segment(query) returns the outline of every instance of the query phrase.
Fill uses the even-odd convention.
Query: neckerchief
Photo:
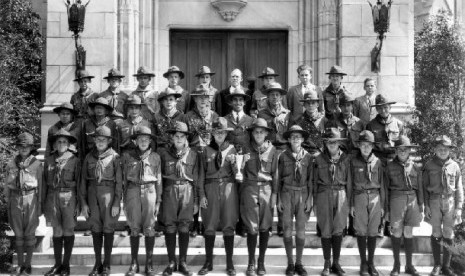
[[[316,111],[312,114],[310,114],[306,111],[305,110],[303,117],[304,115],[304,119],[310,121],[310,122],[314,122],[319,119],[320,119],[322,115],[320,115],[322,114]]]
[[[24,184],[24,176],[26,173],[26,169],[37,160],[36,159],[31,153],[26,159],[22,160],[21,156],[17,155],[14,160],[15,164],[18,169],[17,179],[17,183],[16,184],[18,188],[22,190],[25,187],[21,186]]]
[[[92,154],[97,160],[96,166],[95,169],[95,173],[97,180],[98,183],[100,183],[102,179],[103,175],[104,168],[104,164],[103,159],[104,159],[112,154],[113,154],[113,152],[112,148],[108,148],[105,152],[99,154],[97,150],[95,148]]]
[[[169,119],[173,118],[177,113],[179,111],[175,108],[174,108],[168,113],[165,112],[167,111],[163,108],[161,109],[164,110],[160,112],[161,115],[166,118]]]
[[[371,181],[372,179],[372,168],[371,163],[375,157],[375,156],[372,151],[367,159],[365,159],[360,153],[359,155],[359,159],[363,162],[365,163],[366,167],[367,178]]]
[[[91,94],[91,88],[88,87],[87,89],[83,91],[80,88],[79,91],[78,95],[83,98],[86,97]]]
[[[386,125],[392,122],[392,116],[390,113],[387,118],[384,118],[382,117],[378,114],[376,117],[376,119],[380,124],[385,125]]]
[[[303,148],[302,147],[298,153],[294,153],[290,148],[290,150],[286,150],[286,153],[287,155],[290,159],[295,161],[294,178],[298,184],[299,183],[300,183],[302,175],[302,166],[301,162],[305,155],[305,152]]]
[[[331,183],[334,184],[335,182],[336,173],[337,165],[342,158],[343,152],[340,150],[335,158],[331,158],[331,156],[327,149],[324,150],[324,154],[323,156],[329,164],[328,170],[329,174],[331,177]]]
[[[212,139],[212,140],[210,143],[210,147],[217,151],[216,155],[215,156],[215,167],[218,171],[219,170],[222,164],[223,156],[222,157],[222,152],[228,148],[230,144],[229,143],[228,141],[224,141],[221,146],[217,146],[219,145]]]
[[[142,182],[144,178],[144,161],[147,157],[148,158],[152,151],[151,148],[149,148],[145,151],[143,152],[142,153],[138,147],[135,151],[131,151],[131,156],[139,162],[139,171],[138,176],[139,174],[139,180]]]
[[[395,160],[398,164],[402,166],[403,170],[404,178],[407,186],[409,190],[412,190],[413,187],[409,176],[409,172],[408,169],[411,164],[410,160],[407,159],[405,162],[400,161],[397,156],[395,159]]]
[[[271,146],[272,145],[271,142],[266,140],[261,146],[258,146],[255,141],[252,141],[251,144],[254,151],[258,153],[259,158],[257,158],[257,169],[258,167],[260,171],[261,169],[261,155],[265,153]]]
[[[54,174],[53,185],[54,187],[58,187],[62,181],[62,175],[63,169],[62,169],[64,165],[68,160],[68,159],[72,157],[73,155],[71,152],[67,151],[60,156],[56,153],[55,156],[55,161]]]
[[[97,118],[95,115],[92,115],[90,118],[93,123],[96,127],[97,129],[97,127],[105,125],[109,120],[110,122],[110,118],[107,116],[106,116],[99,120]]]
[[[451,161],[450,157],[445,160],[440,159],[439,157],[435,156],[434,158],[436,163],[441,166],[441,185],[443,189],[444,191],[445,189],[446,194],[449,194],[449,187],[447,183],[447,166],[449,162],[450,159]]]
[[[170,152],[174,158],[175,157],[177,159],[176,166],[176,177],[179,178],[185,178],[185,170],[183,165],[182,162],[185,158],[189,152],[189,149],[187,141],[186,144],[182,151],[180,152],[178,152],[174,145],[171,145],[170,148]]]

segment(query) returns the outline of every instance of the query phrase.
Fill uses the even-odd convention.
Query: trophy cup
[[[241,172],[242,164],[243,164],[244,156],[242,153],[242,147],[239,147],[236,155],[234,156],[235,160],[235,164],[237,172],[235,175],[235,179],[236,181],[241,182],[243,181],[243,176]]]

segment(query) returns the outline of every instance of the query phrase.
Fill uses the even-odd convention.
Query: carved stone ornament
[[[225,21],[229,22],[235,19],[238,14],[240,13],[241,9],[247,5],[247,0],[211,0],[211,5],[216,8]]]

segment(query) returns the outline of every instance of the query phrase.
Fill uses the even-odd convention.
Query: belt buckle
[[[441,198],[444,199],[446,198],[446,195],[445,194],[441,194]]]

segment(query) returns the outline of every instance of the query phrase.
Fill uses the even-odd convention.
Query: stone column
[[[328,82],[325,73],[329,70],[332,65],[337,64],[338,36],[338,18],[337,20],[338,13],[337,0],[322,0],[318,2],[318,78],[314,82],[324,86]]]
[[[118,5],[118,66],[122,73],[127,77],[123,79],[123,84],[126,88],[131,89],[135,87],[135,80],[132,76],[136,71],[139,64],[139,0],[119,0]]]

